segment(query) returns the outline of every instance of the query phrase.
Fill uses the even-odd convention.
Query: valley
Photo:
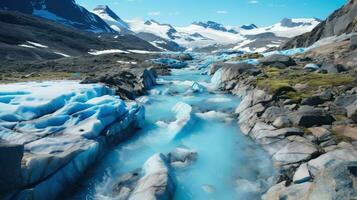
[[[42,200],[53,199],[80,200],[190,200],[215,199],[311,200],[315,199],[348,200],[357,198],[357,49],[357,0],[349,0],[324,20],[313,18],[284,18],[279,22],[269,26],[260,27],[254,24],[234,26],[224,25],[210,20],[205,22],[197,21],[187,26],[181,26],[161,23],[157,20],[124,19],[107,5],[100,5],[90,10],[72,0],[56,1],[52,0],[0,1],[0,145],[0,199]]]

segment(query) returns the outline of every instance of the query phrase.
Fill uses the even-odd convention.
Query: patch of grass
[[[258,59],[263,57],[263,55],[258,53],[249,53],[241,55],[240,55],[231,59],[231,61],[241,61],[249,59]]]
[[[312,96],[317,89],[322,88],[330,88],[353,83],[357,84],[357,78],[351,75],[343,74],[323,74],[312,72],[306,72],[302,70],[280,69],[273,67],[269,67],[262,70],[266,76],[258,78],[256,83],[258,87],[266,90],[273,94],[280,90],[284,88],[293,88],[297,84],[305,84],[305,87],[298,91],[290,91],[286,94],[292,99],[297,100],[308,97]]]
[[[81,73],[67,72],[36,72],[27,74],[25,73],[14,72],[12,73],[3,73],[0,79],[0,83],[4,84],[9,83],[21,82],[34,81],[39,81],[58,80],[79,80],[81,79],[86,75]]]

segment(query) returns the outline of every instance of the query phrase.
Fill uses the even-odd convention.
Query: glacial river
[[[219,92],[211,82],[211,78],[207,75],[202,75],[205,69],[198,69],[196,61],[192,61],[188,68],[173,70],[171,76],[160,76],[156,87],[150,91],[150,95],[139,99],[146,108],[146,119],[141,129],[137,132],[136,136],[119,145],[109,152],[97,166],[87,173],[87,177],[79,183],[75,193],[67,198],[72,200],[97,199],[115,199],[112,193],[112,186],[120,175],[141,168],[143,164],[149,157],[158,152],[166,154],[178,147],[183,147],[197,151],[198,155],[197,161],[185,168],[175,168],[174,172],[177,180],[175,196],[175,200],[205,200],[256,199],[267,189],[274,171],[269,156],[248,138],[240,132],[237,122],[237,117],[233,114],[240,101],[237,97]],[[176,113],[172,109],[179,102],[192,106],[192,117],[184,129],[178,132],[165,126],[176,119]],[[192,84],[196,88],[196,92],[192,92]]]

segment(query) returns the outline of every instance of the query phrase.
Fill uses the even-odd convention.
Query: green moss
[[[78,80],[83,78],[84,74],[75,73],[71,72],[42,72],[30,74],[26,74],[17,72],[15,73],[11,73],[3,74],[1,80],[0,78],[0,83],[13,83],[17,82],[36,81],[57,80]]]
[[[231,61],[240,61],[250,59],[258,59],[263,57],[263,55],[258,53],[249,53],[245,54],[232,58]]]
[[[335,87],[348,84],[353,83],[357,85],[357,77],[353,77],[352,75],[340,74],[323,74],[307,72],[300,70],[284,69],[284,70],[273,67],[262,69],[265,76],[257,79],[256,83],[259,88],[265,89],[271,93],[274,93],[283,88],[293,87],[297,84],[304,84],[307,86],[299,91],[290,91],[286,94],[292,99],[297,100],[308,97],[312,96],[317,89],[322,88],[328,88]]]

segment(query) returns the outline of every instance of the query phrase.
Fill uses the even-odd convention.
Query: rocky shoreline
[[[238,123],[243,133],[254,140],[258,144],[271,156],[278,172],[275,184],[261,197],[266,200],[293,199],[354,199],[357,195],[357,189],[355,185],[357,161],[357,127],[356,123],[357,105],[357,88],[356,80],[344,83],[333,85],[331,80],[331,85],[317,84],[313,87],[309,87],[310,82],[308,78],[294,85],[284,83],[284,77],[293,74],[298,77],[301,71],[312,76],[323,74],[319,66],[316,70],[309,68],[305,60],[313,61],[314,60],[303,58],[300,54],[299,59],[281,55],[273,55],[260,59],[258,67],[245,63],[231,64],[219,63],[211,67],[212,74],[220,70],[221,81],[220,85],[221,89],[241,97],[242,101],[235,111],[238,116]],[[336,72],[333,77],[337,79],[342,76]],[[277,85],[270,84],[277,80]]]

